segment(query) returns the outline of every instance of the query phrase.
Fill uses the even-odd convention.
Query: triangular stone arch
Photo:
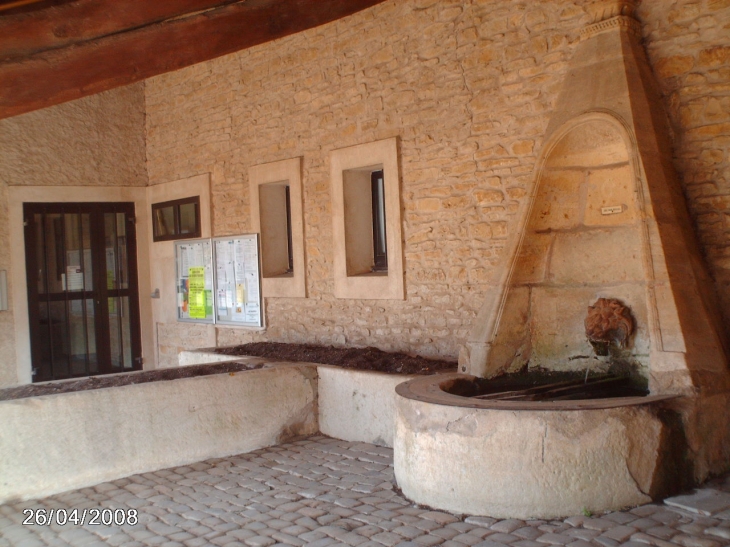
[[[634,355],[643,367],[652,391],[690,393],[702,386],[724,390],[730,387],[723,333],[713,285],[698,249],[682,191],[673,167],[671,143],[661,99],[655,87],[653,76],[639,41],[640,29],[638,21],[618,11],[618,16],[609,10],[597,14],[597,21],[582,31],[582,41],[578,46],[546,133],[542,152],[534,170],[535,184],[531,196],[520,212],[519,224],[508,245],[508,268],[503,268],[494,280],[460,358],[460,371],[486,378],[519,365],[518,352],[529,350],[523,361],[533,358],[536,340],[529,339],[529,348],[506,348],[499,345],[500,329],[519,328],[520,313],[515,313],[514,290],[520,275],[520,257],[530,243],[529,225],[545,174],[555,153],[567,135],[582,125],[600,123],[614,128],[626,147],[629,176],[635,183],[637,231],[627,240],[627,245],[640,245],[643,280],[630,280],[643,286],[644,299],[634,295],[629,304],[637,314],[638,331]],[[590,299],[603,295],[602,290],[593,290],[594,294],[571,300],[585,315]],[[539,303],[530,309],[531,314],[541,311]],[[615,242],[607,246],[615,253]],[[605,207],[622,205],[606,202]],[[576,290],[582,282],[575,279]],[[584,336],[574,332],[571,336]]]

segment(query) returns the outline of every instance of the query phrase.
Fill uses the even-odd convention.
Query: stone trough
[[[351,441],[372,443],[377,445],[393,447],[393,440],[395,405],[395,386],[416,376],[405,374],[390,374],[352,369],[316,363],[306,364],[316,370],[317,382],[318,404],[316,409],[318,426],[321,433],[335,438]],[[262,359],[228,355],[217,352],[217,348],[202,348],[179,352],[179,366],[226,361],[256,361]]]
[[[249,370],[69,392],[0,401],[0,502],[41,497],[140,473],[189,464],[211,458],[224,457],[278,444],[300,435],[317,433],[317,376],[311,366],[291,364],[271,366]],[[147,374],[132,372],[124,376]]]
[[[453,374],[413,379],[396,387],[395,475],[399,486],[407,497],[419,503],[453,512],[503,518],[548,518],[617,509],[649,502],[661,487],[660,456],[667,448],[668,430],[657,416],[655,405],[673,396],[639,396],[573,401],[516,401],[486,400],[449,393],[456,385],[476,381],[475,376]]]

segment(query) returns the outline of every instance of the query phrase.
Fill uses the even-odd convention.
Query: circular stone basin
[[[447,392],[464,390],[465,382],[477,383],[476,377],[460,374],[445,374],[414,379],[397,386],[394,464],[397,483],[407,497],[418,503],[453,512],[501,518],[557,518],[589,511],[593,513],[620,509],[649,502],[661,479],[660,460],[668,434],[667,428],[659,419],[652,404],[674,396],[635,396],[585,400],[525,401],[482,400]]]

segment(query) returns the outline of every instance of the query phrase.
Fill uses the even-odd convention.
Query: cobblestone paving
[[[234,457],[204,461],[192,465],[143,474],[38,500],[0,506],[0,546],[162,546],[304,546],[348,545],[361,547],[412,546],[548,547],[552,546],[595,547],[718,547],[730,545],[730,510],[706,518],[658,504],[592,517],[577,516],[557,521],[497,519],[453,515],[412,505],[393,489],[392,450],[368,444],[346,442],[319,436]],[[22,526],[26,510],[49,510],[102,509],[122,510],[118,516],[136,508],[139,522],[120,526],[57,524]],[[730,476],[708,485],[715,489],[730,493]]]

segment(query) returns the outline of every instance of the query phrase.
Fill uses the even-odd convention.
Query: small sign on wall
[[[601,214],[603,215],[607,215],[618,214],[623,212],[623,206],[621,205],[616,205],[614,206],[610,206],[602,207],[601,210]]]

